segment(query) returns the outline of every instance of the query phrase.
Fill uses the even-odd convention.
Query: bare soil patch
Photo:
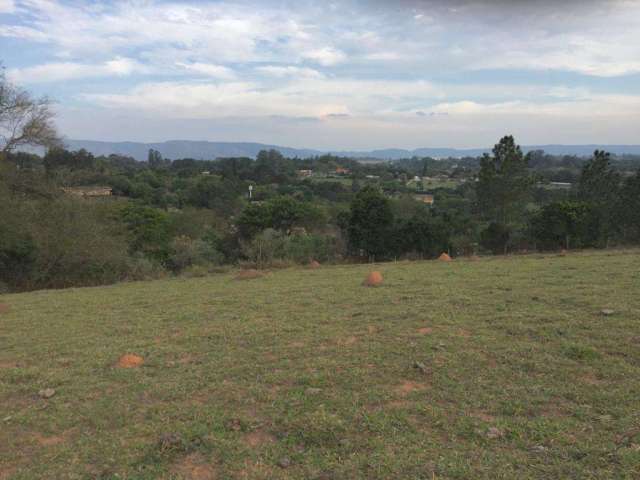
[[[214,480],[218,478],[216,467],[207,462],[200,453],[194,453],[188,455],[174,465],[173,470],[179,477],[188,480]]]
[[[396,387],[395,390],[396,393],[402,396],[405,396],[411,393],[418,391],[422,391],[427,389],[427,384],[410,381],[406,381]]]
[[[246,269],[248,270],[243,270],[238,273],[235,278],[237,280],[248,280],[260,278],[264,277],[266,275],[262,272],[254,269]]]
[[[274,436],[266,432],[260,430],[256,430],[245,435],[244,440],[245,444],[250,448],[255,449],[267,444],[275,443],[276,440]]]
[[[427,335],[432,333],[433,332],[433,328],[429,327],[422,327],[417,330],[417,333],[421,335]]]

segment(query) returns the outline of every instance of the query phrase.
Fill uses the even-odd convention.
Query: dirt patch
[[[367,328],[368,333],[371,334],[377,334],[380,330],[380,328],[376,326],[372,325],[369,325]]]
[[[345,338],[341,338],[338,342],[340,345],[344,346],[348,346],[353,345],[358,342],[358,338],[354,336],[350,336]]]
[[[248,280],[260,278],[264,277],[266,275],[262,272],[254,269],[246,269],[248,270],[243,270],[238,273],[235,278],[237,280]]]
[[[16,362],[0,362],[0,369],[8,369],[19,368],[20,365]]]
[[[267,444],[275,443],[276,440],[274,436],[266,432],[260,430],[256,430],[245,435],[244,439],[244,443],[250,448],[255,449]]]
[[[381,273],[378,271],[373,271],[368,274],[363,283],[363,286],[372,287],[376,287],[382,285],[383,281],[383,277]]]
[[[10,309],[10,307],[9,305],[4,303],[0,303],[0,314],[8,313]]]
[[[116,366],[119,368],[135,368],[140,367],[144,363],[144,359],[138,355],[132,354],[126,354],[119,358]]]
[[[32,437],[35,443],[41,446],[45,446],[46,447],[58,445],[65,442],[67,439],[65,434],[59,435],[46,436],[39,433],[35,433]]]
[[[263,463],[259,460],[255,463],[250,460],[246,460],[243,469],[239,472],[237,478],[241,479],[252,480],[265,480],[274,478],[274,473],[272,467]]]
[[[306,345],[306,343],[301,341],[294,341],[296,342],[292,342],[287,346],[294,348],[304,348]]]
[[[491,415],[484,412],[473,412],[469,414],[472,417],[481,420],[485,422],[490,423],[495,421],[495,417]]]
[[[395,390],[396,393],[402,396],[405,396],[413,392],[426,390],[427,386],[426,384],[410,381],[406,381],[396,387]]]
[[[417,330],[417,333],[420,335],[427,335],[432,333],[433,331],[434,330],[430,327],[422,327]]]
[[[465,329],[459,329],[457,333],[457,336],[467,338],[472,336],[470,335],[472,335],[470,331]]]
[[[598,378],[595,373],[591,372],[588,373],[580,377],[579,378],[581,382],[590,385],[599,386],[597,385],[602,385],[606,383],[604,380]]]
[[[444,252],[438,257],[439,262],[440,261],[447,262],[451,262],[452,260],[452,259],[448,253]]]
[[[176,463],[172,469],[179,477],[188,480],[214,480],[218,478],[216,467],[207,462],[202,456],[201,454],[195,453],[185,456],[180,462]]]

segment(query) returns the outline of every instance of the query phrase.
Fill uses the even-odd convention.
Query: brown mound
[[[8,312],[10,308],[8,304],[0,303],[0,314],[6,313]]]
[[[381,273],[377,271],[374,271],[369,273],[366,279],[364,280],[363,285],[366,286],[370,287],[374,287],[382,285],[383,281],[383,278]]]
[[[120,368],[136,368],[142,365],[144,361],[142,357],[134,354],[124,354],[118,361],[117,366]]]
[[[443,252],[438,258],[438,260],[446,262],[451,262],[452,260],[452,258],[445,252]]]
[[[308,266],[311,269],[316,269],[320,268],[321,264],[318,261],[314,260],[310,262]]]
[[[263,273],[257,270],[251,269],[247,269],[249,270],[243,270],[239,272],[235,278],[237,279],[235,280],[247,280],[259,278],[263,277],[264,275]]]

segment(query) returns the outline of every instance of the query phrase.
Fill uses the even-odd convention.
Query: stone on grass
[[[48,399],[53,397],[56,393],[55,389],[50,388],[46,388],[39,391],[38,393],[41,398]]]
[[[421,373],[425,374],[428,373],[428,370],[425,364],[421,362],[417,361],[415,361],[413,365],[413,367],[421,371]]]
[[[601,312],[602,315],[605,316],[610,316],[615,314],[615,311],[611,309],[602,309]]]
[[[492,439],[496,439],[501,438],[504,436],[504,432],[501,430],[495,427],[490,427],[487,432],[486,434],[487,438]]]
[[[382,285],[383,281],[383,279],[382,274],[378,271],[373,271],[368,274],[368,275],[365,280],[364,279],[363,285],[369,287],[376,287]]]
[[[291,464],[291,460],[287,456],[283,457],[278,460],[278,466],[284,469],[288,468]]]
[[[322,392],[322,390],[323,389],[319,388],[310,387],[305,390],[305,394],[310,395],[316,395]]]

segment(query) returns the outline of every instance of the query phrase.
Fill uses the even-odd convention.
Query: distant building
[[[350,170],[342,167],[338,167],[335,169],[335,173],[338,175],[348,175],[351,173]]]
[[[425,204],[429,205],[433,205],[434,203],[434,197],[432,194],[420,193],[416,193],[413,198]]]
[[[305,169],[301,169],[303,170],[297,170],[297,175],[300,177],[309,177],[313,175],[313,170]]]
[[[63,187],[62,190],[67,194],[84,198],[89,197],[101,197],[112,196],[112,187],[104,186],[80,186],[76,187]]]

